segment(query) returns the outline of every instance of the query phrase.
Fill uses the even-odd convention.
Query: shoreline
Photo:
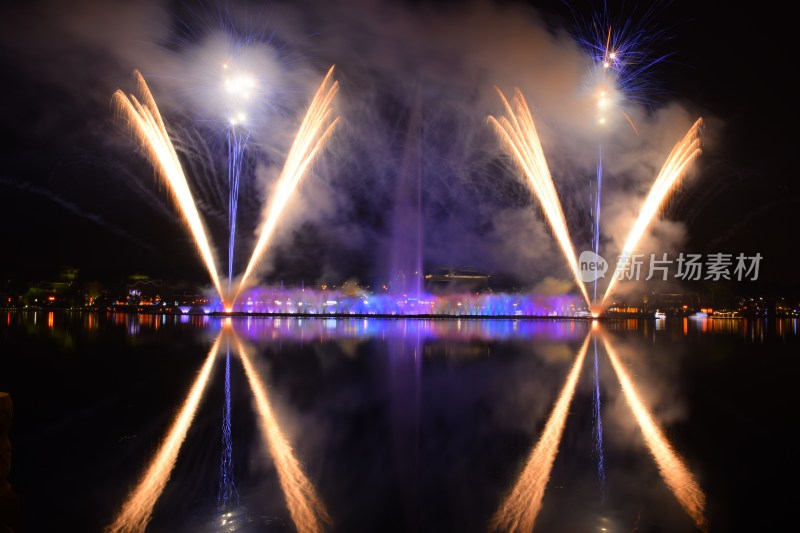
[[[269,318],[326,319],[393,319],[400,320],[404,319],[427,320],[559,320],[578,321],[639,319],[656,320],[654,313],[643,313],[620,315],[601,315],[597,317],[585,316],[555,315],[480,315],[410,314],[322,313],[254,312],[191,312],[185,313],[168,310],[112,309],[56,308],[0,308],[0,310],[7,311],[35,312],[42,311],[50,312],[107,313],[182,316],[204,316],[218,318],[246,318],[250,317]]]

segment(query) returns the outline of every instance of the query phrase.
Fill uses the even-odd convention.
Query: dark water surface
[[[164,532],[203,531],[472,532],[501,531],[584,532],[796,531],[798,445],[795,439],[800,383],[800,340],[797,320],[765,321],[706,319],[670,319],[655,321],[416,320],[239,318],[5,311],[0,314],[0,391],[10,392],[14,400],[12,486],[21,500],[23,532],[100,531],[109,526]]]

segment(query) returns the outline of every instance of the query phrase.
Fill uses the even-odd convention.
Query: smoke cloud
[[[307,174],[278,231],[277,240],[262,269],[263,276],[292,279],[293,261],[303,262],[303,278],[380,281],[391,244],[393,194],[406,150],[410,117],[416,105],[421,115],[419,141],[423,223],[422,261],[426,270],[447,266],[469,268],[512,276],[520,285],[545,287],[549,293],[568,284],[569,271],[518,168],[502,151],[485,118],[503,113],[496,88],[508,94],[518,86],[529,102],[578,253],[591,246],[592,198],[599,140],[604,144],[604,185],[601,253],[613,258],[667,155],[696,117],[675,102],[652,110],[629,105],[624,108],[635,129],[621,113],[612,116],[602,133],[596,125],[590,60],[566,29],[547,22],[539,12],[527,6],[480,1],[442,6],[351,0],[336,3],[304,0],[269,4],[235,2],[220,10],[203,2],[178,8],[165,2],[77,2],[68,9],[56,1],[8,9],[0,42],[18,72],[70,99],[69,105],[92,112],[79,128],[90,131],[98,143],[90,149],[107,153],[108,160],[130,160],[134,145],[111,121],[110,96],[117,87],[132,91],[130,72],[138,68],[145,76],[185,159],[209,226],[222,225],[227,201],[225,183],[224,129],[231,110],[223,95],[222,66],[228,63],[254,76],[259,90],[247,118],[252,135],[243,179],[237,263],[242,269],[252,247],[262,211],[309,100],[328,67],[334,64],[341,89],[334,107],[343,120],[328,147]],[[686,236],[678,222],[659,223],[645,246],[655,251],[673,251]],[[57,106],[48,106],[40,121],[64,125]],[[219,255],[224,248],[224,229],[210,228]],[[90,150],[85,139],[75,149]]]

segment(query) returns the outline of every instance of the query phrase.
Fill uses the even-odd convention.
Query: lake
[[[177,532],[216,531],[387,532],[414,531],[661,532],[783,530],[796,505],[796,465],[797,390],[800,367],[799,320],[692,319],[632,320],[422,320],[179,316],[18,310],[0,312],[0,390],[12,394],[14,412],[10,435],[13,457],[9,480],[21,503],[21,531],[132,531]]]

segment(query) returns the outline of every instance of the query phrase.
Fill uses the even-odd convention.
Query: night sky
[[[574,240],[587,242],[589,184],[596,147],[569,98],[580,93],[581,53],[568,32],[591,17],[590,2],[303,2],[227,3],[227,11],[210,2],[5,2],[0,9],[0,67],[3,77],[0,117],[4,132],[0,174],[2,280],[54,279],[65,265],[79,268],[82,279],[117,280],[137,272],[168,280],[207,284],[209,280],[165,190],[115,115],[110,96],[118,87],[133,92],[132,70],[141,68],[171,130],[207,147],[200,175],[225,182],[224,138],[203,115],[195,87],[197,58],[213,35],[239,34],[271,50],[281,72],[243,177],[237,264],[240,270],[252,245],[264,196],[315,87],[333,62],[341,85],[337,110],[344,124],[306,179],[263,269],[265,280],[308,283],[352,279],[373,283],[383,277],[392,230],[390,213],[414,107],[421,109],[421,172],[425,221],[425,267],[460,266],[494,273],[531,287],[547,276],[570,277],[532,201],[486,125],[485,116],[502,112],[493,85],[507,92],[520,85],[533,109]],[[633,106],[640,137],[619,125],[608,151],[608,226],[604,244],[613,245],[615,205],[634,204],[692,118],[705,117],[704,153],[665,208],[664,251],[762,253],[761,280],[740,290],[797,293],[795,262],[800,194],[796,169],[796,99],[790,55],[791,16],[758,6],[720,8],[684,0],[660,4],[650,15],[630,4],[607,4],[616,19],[644,17],[657,36],[650,45],[653,56],[669,56],[648,71],[653,83],[644,106]],[[223,199],[208,195],[201,208],[220,259],[224,264],[225,218]],[[201,179],[187,166],[190,181]]]

